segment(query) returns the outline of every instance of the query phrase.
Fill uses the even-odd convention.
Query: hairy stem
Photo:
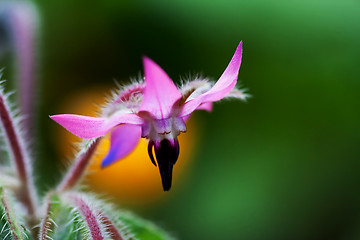
[[[49,196],[47,199],[46,205],[46,209],[45,216],[42,221],[40,227],[39,239],[41,240],[45,240],[48,239],[48,235],[49,231],[52,231],[53,226],[54,228],[54,223],[51,218],[51,201]]]
[[[9,150],[11,158],[15,166],[17,173],[19,179],[21,183],[21,186],[19,190],[19,196],[22,201],[26,207],[30,215],[34,217],[35,211],[35,205],[36,199],[34,194],[35,192],[34,184],[30,175],[31,168],[30,164],[30,160],[27,152],[21,137],[19,133],[15,127],[14,121],[7,106],[3,95],[0,94],[0,117],[5,136]]]
[[[12,215],[12,210],[11,210],[9,205],[8,205],[5,193],[4,193],[1,188],[0,193],[1,191],[0,199],[2,207],[3,206],[5,214],[6,215],[2,217],[6,217],[7,222],[9,225],[9,233],[7,234],[10,234],[14,240],[18,240],[23,238],[18,234],[22,232],[18,230],[20,229],[20,228],[11,215]]]
[[[101,140],[101,138],[97,138],[84,152],[80,152],[78,157],[76,159],[74,164],[68,172],[58,187],[58,191],[63,191],[68,190],[74,187],[81,179],[84,174],[86,169],[90,162],[91,158],[95,152],[98,145]]]
[[[90,231],[91,236],[93,240],[102,240],[105,238],[104,237],[101,231],[101,227],[99,222],[98,221],[96,214],[93,210],[88,204],[80,195],[76,194],[69,194],[69,198],[73,203],[79,211],[80,213],[83,217]]]
[[[112,221],[102,212],[100,212],[100,216],[101,216],[103,220],[103,224],[106,226],[108,231],[111,235],[114,240],[123,240],[123,239],[120,233]]]
[[[14,41],[14,46],[16,62],[16,71],[18,80],[19,94],[18,92],[21,113],[25,116],[24,122],[24,126],[27,131],[29,136],[31,136],[31,132],[33,128],[34,106],[34,100],[36,87],[35,86],[35,46],[35,42],[37,22],[37,13],[35,7],[28,2],[15,2],[9,6],[9,22]]]

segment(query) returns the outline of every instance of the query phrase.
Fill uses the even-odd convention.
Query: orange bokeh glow
[[[159,171],[150,161],[147,151],[147,139],[141,139],[133,152],[123,159],[103,169],[100,168],[100,164],[103,158],[106,154],[110,146],[109,134],[107,134],[100,143],[88,169],[88,174],[85,180],[90,190],[99,193],[103,193],[119,202],[131,204],[153,203],[171,193],[163,193]],[[99,110],[99,107],[91,103],[101,104],[104,100],[104,93],[107,90],[99,89],[74,93],[67,98],[59,112],[64,113],[72,113],[93,116],[95,112]],[[188,168],[191,153],[196,140],[195,137],[194,120],[190,119],[187,124],[187,133],[180,134],[179,138],[180,148],[180,155],[178,161],[174,167],[173,185],[170,192],[179,187],[184,177],[184,170]],[[69,143],[75,143],[80,141],[80,139],[59,126],[56,129],[56,144],[59,146],[59,150],[63,156],[71,156],[74,147]],[[62,144],[58,145],[59,141]]]

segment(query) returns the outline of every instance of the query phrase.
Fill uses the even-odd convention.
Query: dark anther
[[[172,179],[172,174],[173,166],[176,162],[178,158],[179,154],[179,145],[177,139],[170,141],[167,139],[163,139],[160,143],[156,143],[154,144],[154,142],[150,141],[148,146],[148,150],[150,158],[154,164],[156,164],[155,163],[152,152],[152,147],[154,146],[155,148],[155,154],[161,177],[164,191],[168,191],[171,187]]]
[[[157,165],[153,156],[152,149],[154,145],[154,142],[151,140],[150,139],[148,146],[148,154],[150,158],[152,163],[153,163],[156,168],[157,166]]]

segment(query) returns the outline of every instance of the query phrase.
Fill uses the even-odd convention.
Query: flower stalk
[[[5,218],[9,227],[8,230],[8,232],[6,236],[10,235],[14,240],[17,240],[22,239],[20,235],[21,234],[20,227],[16,221],[14,219],[13,215],[13,211],[9,205],[8,202],[7,197],[3,189],[0,189],[0,200],[1,204],[0,204],[2,207],[4,212],[4,216],[1,217],[4,218]],[[2,231],[4,230],[3,228]]]
[[[61,182],[58,187],[58,191],[60,192],[68,190],[74,187],[81,179],[85,172],[87,167],[89,164],[91,159],[95,152],[98,145],[102,138],[98,138],[94,140],[96,141],[91,142],[87,148],[83,151],[78,154],[78,157],[76,157],[74,165],[71,168]]]
[[[49,233],[55,225],[54,221],[51,218],[51,213],[52,215],[51,208],[51,201],[49,195],[46,200],[46,206],[45,215],[41,223],[40,227],[39,236],[39,240],[44,240],[48,239],[49,235],[48,235]]]
[[[31,165],[28,152],[23,141],[20,132],[16,126],[14,119],[12,116],[6,101],[7,96],[3,94],[1,90],[0,97],[0,119],[4,133],[10,155],[12,162],[15,166],[16,172],[21,184],[19,190],[18,190],[20,197],[27,209],[29,214],[33,216],[36,212],[35,208],[36,200],[35,190],[33,180],[31,176]]]
[[[102,232],[102,227],[99,220],[97,215],[93,208],[87,203],[87,201],[77,194],[68,194],[68,196],[67,196],[72,204],[74,204],[76,208],[80,213],[83,217],[87,225],[93,240],[103,240],[104,236]]]
[[[15,1],[8,5],[8,22],[14,45],[15,60],[16,64],[17,83],[19,88],[19,92],[18,94],[20,110],[25,117],[24,122],[24,126],[30,137],[33,126],[34,114],[33,115],[34,108],[34,101],[36,85],[35,66],[36,61],[35,56],[36,47],[35,44],[38,26],[37,12],[33,5],[28,1],[25,2]]]
[[[102,212],[99,212],[100,216],[103,220],[103,224],[106,226],[108,231],[112,238],[112,239],[117,240],[124,240],[124,239],[121,235],[119,231],[113,222]]]

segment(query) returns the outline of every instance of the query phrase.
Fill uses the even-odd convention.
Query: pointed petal
[[[241,63],[242,53],[242,40],[238,46],[230,62],[225,70],[219,79],[215,84],[210,90],[191,100],[185,103],[181,111],[180,116],[184,116],[190,114],[195,110],[203,103],[217,101],[223,98],[234,88],[236,84]]]
[[[146,84],[144,91],[144,96],[142,102],[140,106],[139,111],[146,111],[152,114],[155,118],[160,119],[167,118],[170,114],[173,106],[175,102],[179,100],[182,96],[175,84],[173,82],[160,66],[158,66],[155,62],[148,58],[144,56],[143,60],[145,76],[145,80]]]
[[[123,114],[118,114],[111,117],[109,119],[97,117],[91,117],[79,115],[69,114],[62,114],[50,116],[50,118],[59,124],[72,133],[82,138],[93,138],[102,136],[106,134],[110,130],[117,125],[124,123],[135,124],[139,125],[143,123],[142,119],[135,114],[131,113],[127,113]]]
[[[111,132],[111,136],[110,149],[108,153],[102,162],[101,167],[105,167],[126,156],[135,148],[139,141],[141,136],[141,126],[126,124],[124,124],[117,127]]]
[[[107,131],[103,131],[102,127],[104,124],[105,120],[104,118],[100,118],[84,116],[79,115],[67,114],[58,114],[60,115],[56,115],[50,116],[50,118],[59,124],[72,133],[82,138],[89,138],[98,137],[104,135]]]
[[[210,112],[212,111],[213,107],[213,103],[211,102],[205,102],[201,104],[195,109],[198,110],[204,110]]]

